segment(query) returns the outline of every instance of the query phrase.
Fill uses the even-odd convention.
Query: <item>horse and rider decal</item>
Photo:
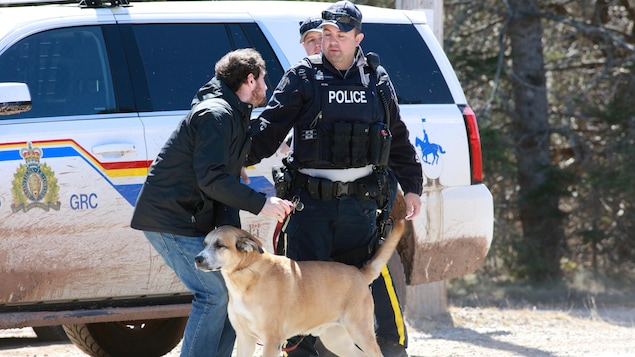
[[[424,136],[423,140],[417,137],[415,141],[415,146],[419,147],[421,151],[422,159],[426,164],[433,165],[437,165],[439,161],[440,154],[446,154],[441,145],[434,143],[430,142],[426,131],[424,128],[423,132]],[[423,118],[421,123],[425,123],[425,118]]]

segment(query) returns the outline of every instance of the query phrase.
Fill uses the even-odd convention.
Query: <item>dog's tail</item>
[[[379,248],[371,260],[366,263],[360,270],[366,278],[370,285],[380,274],[382,270],[389,260],[397,246],[403,234],[405,225],[404,220],[402,219],[397,221],[388,237],[379,247]]]

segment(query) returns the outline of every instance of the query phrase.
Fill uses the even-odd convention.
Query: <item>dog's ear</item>
[[[242,235],[237,238],[236,243],[236,247],[238,251],[245,252],[251,252],[255,250],[259,253],[263,255],[264,251],[258,243],[252,236],[247,234],[248,235]]]

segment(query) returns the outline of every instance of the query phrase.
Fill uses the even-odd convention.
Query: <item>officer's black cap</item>
[[[355,4],[349,1],[345,0],[343,1],[339,1],[333,4],[326,10],[322,12],[322,19],[323,21],[320,27],[328,24],[337,26],[342,32],[348,32],[356,28],[361,31],[362,20],[362,16],[361,12]]]
[[[310,32],[321,32],[321,28],[319,28],[322,22],[322,18],[313,17],[315,18],[308,18],[303,22],[301,23],[299,31],[300,31],[301,38],[300,39],[300,43],[304,42],[305,35],[309,33]]]

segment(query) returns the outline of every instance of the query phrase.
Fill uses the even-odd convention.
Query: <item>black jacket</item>
[[[251,143],[248,133],[252,105],[243,102],[221,81],[215,77],[201,88],[192,103],[192,108],[166,142],[149,170],[149,174],[138,197],[131,224],[132,228],[148,231],[161,232],[187,236],[205,235],[216,227],[225,224],[240,225],[238,214],[240,208],[257,215],[265,204],[266,197],[240,182],[240,170],[244,165]]]
[[[264,111],[260,116],[262,131],[254,136],[248,159],[248,165],[257,163],[264,158],[271,156],[277,149],[291,128],[298,123],[298,119],[307,116],[313,118],[320,109],[320,104],[313,85],[305,85],[306,81],[314,81],[312,65],[309,59],[305,58],[286,72],[275,90]],[[389,78],[385,78],[392,91],[387,99],[390,116],[390,129],[393,136],[388,165],[397,178],[404,193],[413,192],[421,196],[422,192],[423,175],[422,168],[415,150],[409,140],[409,135],[406,125],[401,119],[395,93]],[[360,77],[360,66],[365,74],[371,71],[362,51],[358,48],[355,65],[344,74],[334,68],[322,54],[316,55],[322,58],[317,60],[323,62],[324,78],[331,77],[331,83],[348,82],[353,79]]]

